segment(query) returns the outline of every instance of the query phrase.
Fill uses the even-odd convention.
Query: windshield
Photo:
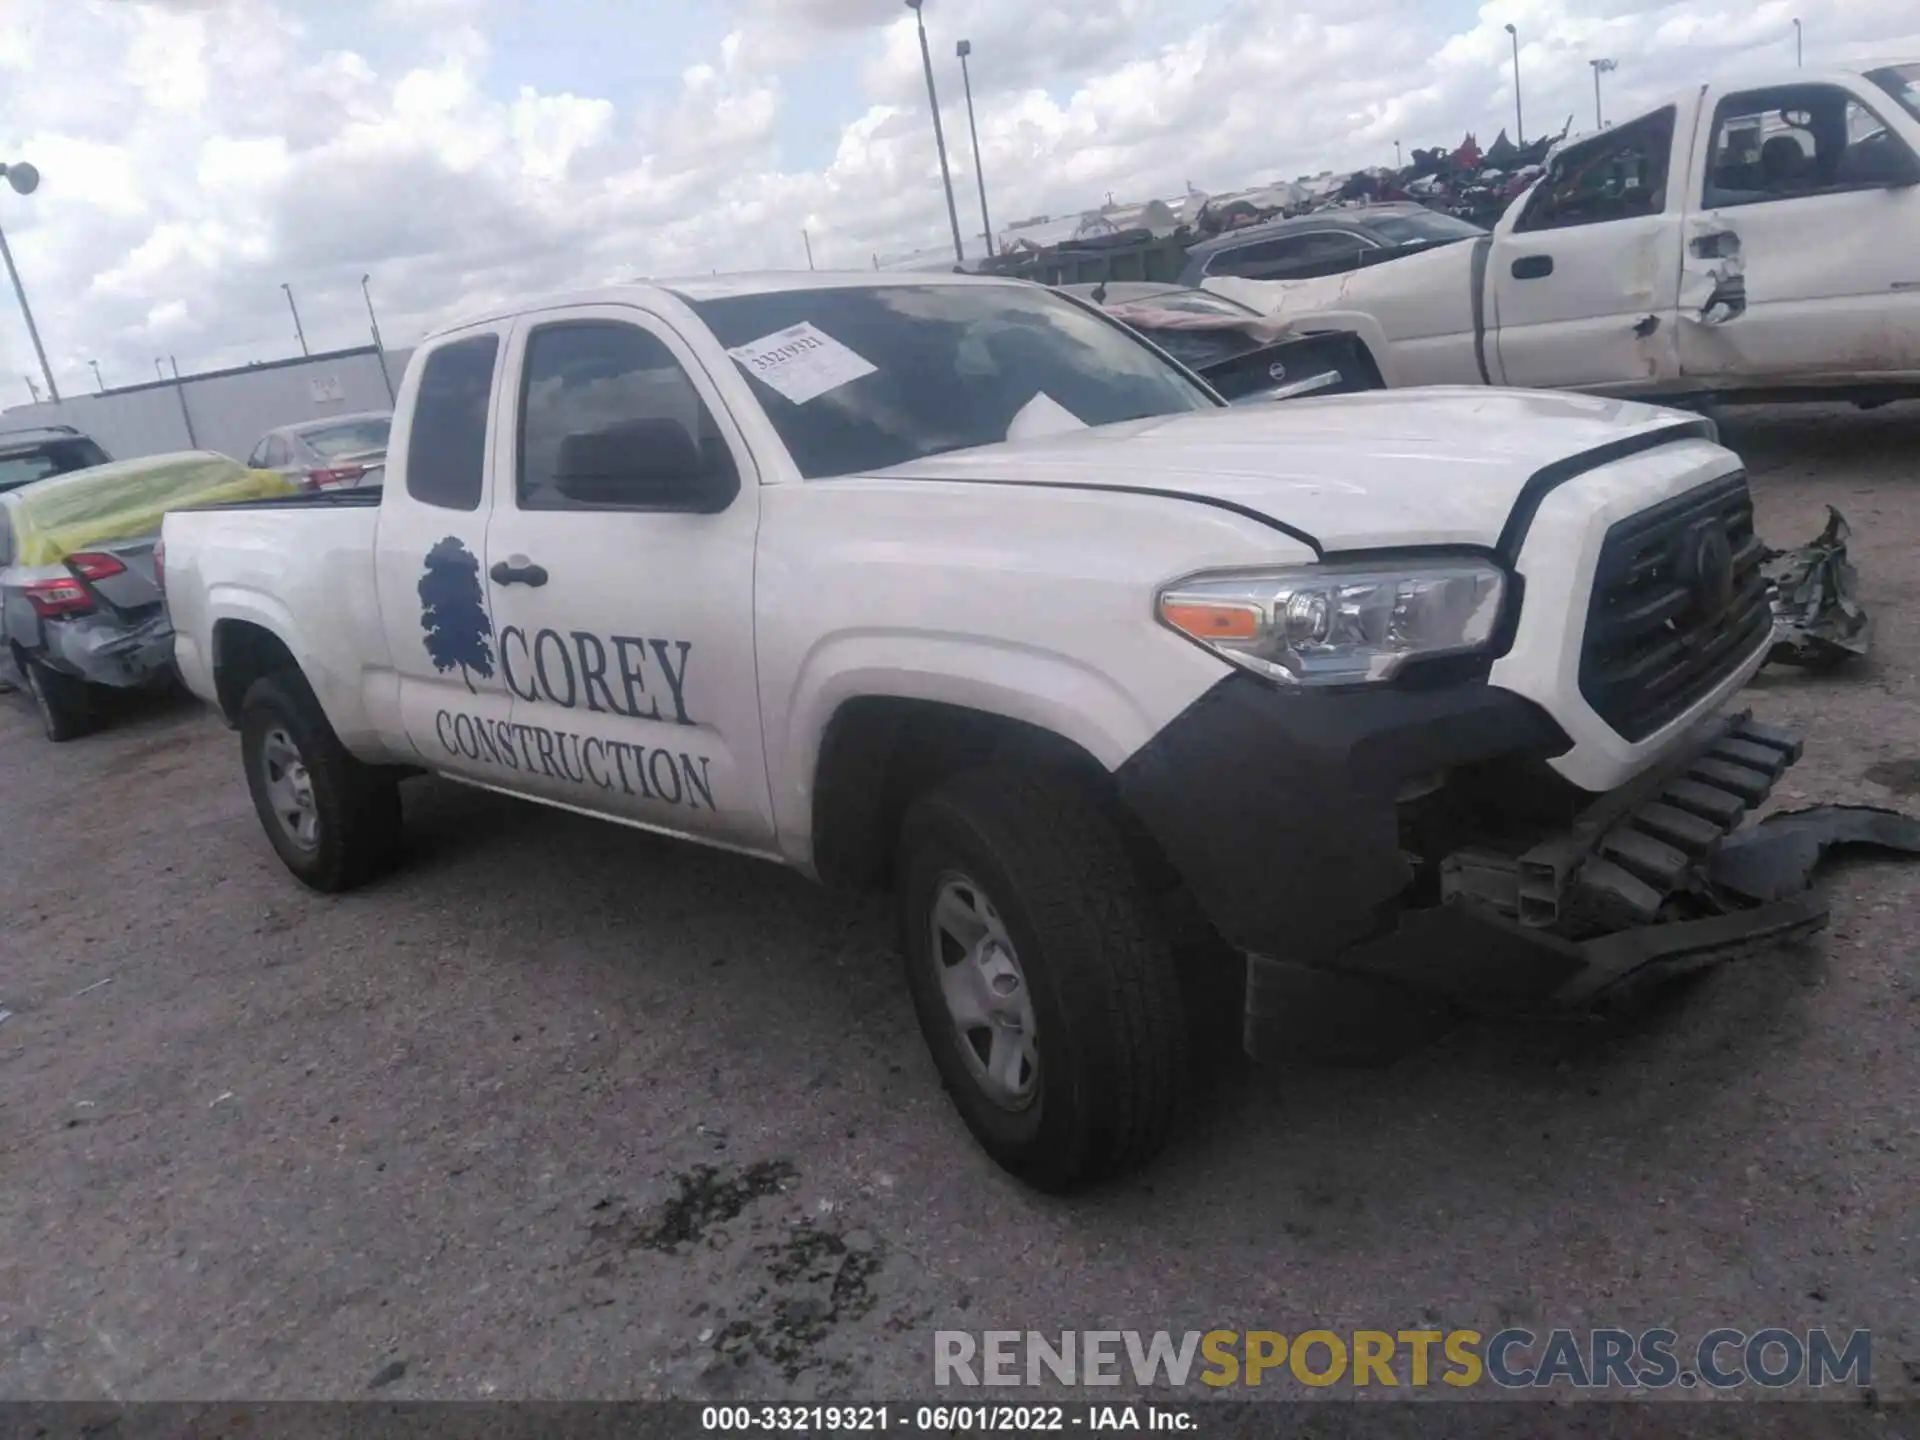
[[[1889,94],[1916,119],[1920,119],[1920,63],[1882,68],[1868,73],[1867,78]]]
[[[926,456],[1005,441],[1017,419],[1096,426],[1151,416],[1214,409],[1221,403],[1122,328],[1039,286],[1003,285],[906,285],[788,291],[688,301],[723,345],[731,349],[803,476],[813,479],[886,468]],[[764,343],[795,329],[807,359],[787,364],[793,345]]]
[[[331,459],[345,455],[385,450],[388,445],[391,421],[389,417],[367,419],[318,430],[301,432],[300,439],[323,459]]]
[[[1363,223],[1370,232],[1394,246],[1471,238],[1488,233],[1480,227],[1464,220],[1437,212],[1422,212],[1368,218]]]

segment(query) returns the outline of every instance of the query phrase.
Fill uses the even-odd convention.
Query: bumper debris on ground
[[[1851,532],[1841,512],[1829,505],[1827,522],[1819,536],[1805,546],[1766,553],[1764,572],[1774,586],[1775,639],[1767,661],[1823,671],[1868,653],[1872,624],[1857,598],[1857,574],[1846,553]]]

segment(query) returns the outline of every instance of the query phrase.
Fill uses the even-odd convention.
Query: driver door
[[[1680,195],[1668,176],[1685,171],[1673,163],[1677,109],[1672,105],[1561,151],[1525,200],[1498,226],[1486,276],[1503,382],[1528,388],[1646,389],[1678,372],[1672,315],[1676,304],[1682,224]]]
[[[553,801],[641,825],[758,851],[771,849],[773,832],[754,653],[755,544],[760,488],[751,455],[700,360],[668,324],[636,306],[602,305],[542,311],[516,327],[503,409],[501,487],[489,534],[488,588],[522,773],[517,784]]]

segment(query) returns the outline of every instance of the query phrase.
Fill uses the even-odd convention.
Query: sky
[[[649,276],[806,266],[805,231],[820,268],[850,268],[946,241],[947,218],[912,12],[897,0],[0,0],[0,163],[29,160],[43,177],[30,197],[0,187],[0,214],[62,392],[92,391],[94,360],[109,386],[152,378],[155,357],[173,357],[184,373],[299,353],[283,283],[291,288],[313,350],[366,343],[365,275],[389,347],[410,346],[435,325],[514,296]],[[988,200],[995,225],[1125,201],[1393,162],[1394,149],[1456,144],[1470,130],[1485,144],[1516,118],[1509,22],[1518,29],[1525,133],[1592,126],[1592,57],[1618,61],[1604,80],[1606,118],[1618,120],[1682,87],[1724,75],[1792,68],[1797,15],[1809,65],[1920,55],[1920,5],[1908,0],[1190,0],[926,0],[924,9],[966,248],[979,254],[981,222],[956,41],[967,37]],[[22,403],[37,366],[13,297],[0,291],[0,404]]]

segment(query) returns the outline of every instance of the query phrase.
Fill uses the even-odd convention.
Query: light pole
[[[60,397],[16,267],[2,229],[0,229],[0,253],[10,278],[51,399],[55,403],[59,403]],[[0,174],[4,174],[12,190],[23,196],[33,193],[39,182],[37,167],[25,162],[0,163]]]
[[[980,148],[978,139],[968,63],[972,48],[969,40],[963,39],[957,43],[956,51],[961,63],[969,123],[982,216],[983,232],[988,257],[996,253],[989,217]]]
[[[1402,142],[1397,139],[1394,141],[1396,153],[1396,169],[1404,168],[1404,163],[1402,146]]]
[[[963,246],[949,169],[929,47],[922,11],[923,0],[905,0],[906,5],[915,13],[919,42],[923,64],[955,254],[957,263],[964,263]]]
[[[98,393],[105,394],[105,388],[99,365],[96,359],[88,362],[95,376]]]
[[[1796,54],[1796,68],[1802,67],[1803,62],[1803,44],[1802,23],[1799,18],[1794,18],[1792,22],[1795,32]]]
[[[1603,128],[1600,76],[1617,68],[1614,59],[1594,59],[1589,62],[1593,70],[1596,130]]]
[[[308,347],[295,303],[293,293],[289,283],[282,282],[281,287],[286,293],[296,329],[296,333],[304,356],[310,356],[310,351]]]
[[[391,405],[394,399],[394,390],[384,355],[384,350],[369,289],[370,274],[362,274],[361,285],[369,317],[370,327],[376,350],[376,355]]]
[[[1516,26],[1510,22],[1503,27],[1511,38],[1512,42],[1516,119],[1516,144],[1525,145],[1521,100],[1518,39]]]

